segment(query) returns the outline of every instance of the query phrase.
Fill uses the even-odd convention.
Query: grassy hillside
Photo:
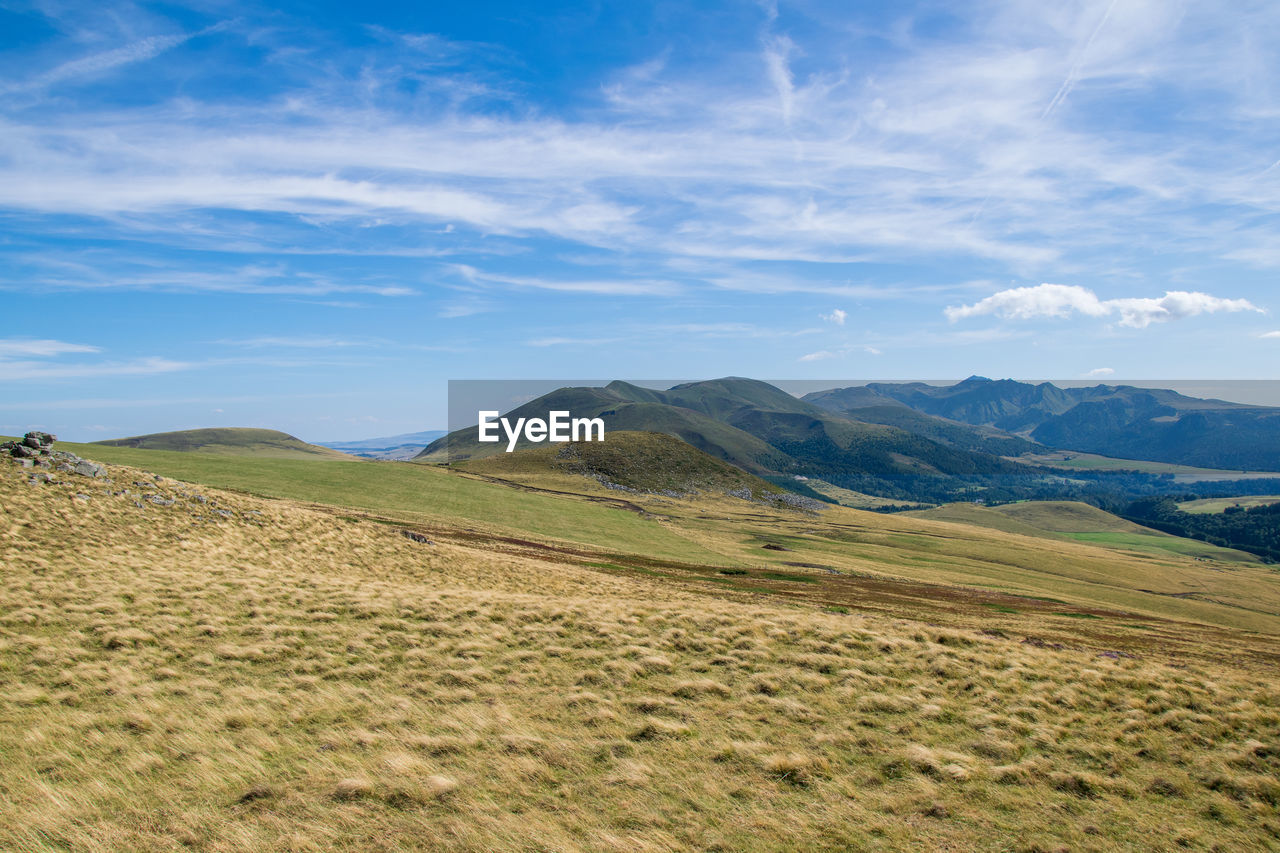
[[[910,511],[905,514],[913,517],[962,523],[1030,536],[1072,540],[1121,549],[1154,550],[1225,562],[1253,562],[1257,559],[1248,553],[1171,535],[1141,526],[1086,504],[1067,501],[1029,501],[988,508],[971,504],[952,504],[928,510]]]
[[[670,558],[712,560],[715,555],[634,512],[613,511],[608,503],[582,502],[563,497],[525,493],[428,465],[357,460],[319,463],[305,459],[267,458],[146,450],[59,442],[56,446],[102,462],[131,465],[168,476],[259,495],[334,506],[420,524],[464,526],[474,531],[513,536],[531,535],[587,545],[601,541]]]
[[[852,850],[1265,849],[1280,835],[1280,708],[1275,691],[1276,643],[1271,639],[1152,619],[1126,630],[1111,614],[1078,620],[1051,614],[1070,608],[1040,601],[1041,611],[1019,615],[996,594],[982,600],[993,605],[971,628],[947,624],[969,618],[957,587],[923,621],[882,614],[900,588],[867,586],[844,607],[809,601],[785,592],[813,585],[790,580],[753,579],[773,592],[576,562],[568,553],[467,538],[464,525],[427,545],[402,536],[399,526],[346,519],[288,501],[268,501],[112,468],[110,483],[79,478],[33,487],[12,462],[0,463],[0,849],[51,850]],[[728,528],[756,538],[743,544],[767,555],[815,560],[814,552],[942,559],[962,527],[835,510],[830,518],[765,514],[743,502],[688,503],[688,511],[711,517],[698,529],[711,541],[737,504],[745,507]],[[416,470],[411,465],[274,461],[296,487],[348,466],[352,471]],[[1152,634],[1139,658],[1094,646],[1098,621],[1113,633]],[[1031,539],[966,528],[989,559],[1007,559]],[[529,497],[551,504],[552,496],[504,488],[487,494],[487,513],[500,516]],[[224,477],[248,467],[245,458],[206,456],[205,475]],[[200,455],[110,448],[168,465]],[[1072,558],[1090,550],[1074,543],[1048,543]],[[792,577],[834,577],[795,566]],[[759,551],[763,538],[793,553]]]
[[[525,479],[541,471],[576,474],[627,489],[645,492],[688,494],[709,491],[717,493],[744,489],[756,495],[778,493],[779,488],[699,450],[672,436],[651,432],[617,431],[606,433],[605,440],[543,446],[461,463],[459,467],[464,471],[502,476],[520,472]]]
[[[415,524],[435,535],[471,542],[502,537],[503,546],[524,553],[546,553],[545,543],[623,572],[655,573],[675,583],[737,591],[766,592],[823,603],[968,624],[988,614],[983,595],[934,589],[930,584],[1057,600],[1114,614],[1094,625],[1101,648],[1148,641],[1148,635],[1118,627],[1134,619],[1113,615],[1118,612],[1280,633],[1280,575],[1259,565],[1224,560],[1206,562],[1165,549],[1146,553],[1054,538],[1031,538],[978,527],[831,507],[816,515],[707,494],[691,500],[618,493],[580,475],[546,466],[515,465],[499,477],[525,485],[516,490],[481,475],[410,463],[279,460],[59,444],[104,462],[134,464],[167,476],[333,508],[339,515],[376,517]],[[1051,618],[1036,620],[1037,631],[1058,630],[1077,638],[1081,626],[1072,618]],[[1039,612],[1034,605],[1023,602],[1011,606],[1020,613]],[[1205,548],[1204,544],[1168,537],[1169,542]],[[722,575],[720,570],[740,570],[743,574]],[[520,456],[503,454],[494,463]]]
[[[1229,508],[1238,507],[1245,508],[1261,506],[1266,506],[1280,502],[1280,495],[1261,495],[1253,496],[1203,499],[1178,503],[1177,508],[1185,512],[1213,514],[1220,513]]]
[[[1129,470],[1158,475],[1171,474],[1177,482],[1189,483],[1213,481],[1280,478],[1280,473],[1205,468],[1161,462],[1132,459],[1123,459],[1073,451],[1054,451],[1049,453],[1029,454],[1018,457],[1017,461],[1033,464],[1067,469],[1088,470]]]
[[[251,455],[266,458],[298,458],[349,459],[349,455],[330,448],[309,444],[285,433],[273,430],[249,428],[206,428],[153,434],[95,442],[101,446],[184,452],[194,452],[229,455]]]
[[[884,498],[839,487],[820,479],[810,478],[804,484],[811,489],[843,506],[859,509],[872,509],[888,507],[912,506],[916,504]]]

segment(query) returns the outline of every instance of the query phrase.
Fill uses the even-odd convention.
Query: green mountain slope
[[[1280,408],[1247,405],[1220,400],[1192,398],[1170,390],[1106,385],[1078,388],[1060,388],[1049,383],[1034,384],[974,377],[948,387],[919,383],[872,383],[857,389],[840,389],[818,393],[830,401],[846,390],[870,400],[869,395],[891,399],[927,415],[1017,433],[1047,446],[1117,457],[1233,470],[1275,470],[1280,467]]]
[[[208,453],[226,455],[251,455],[276,458],[305,457],[337,460],[350,459],[348,455],[332,449],[306,443],[289,434],[273,430],[250,428],[207,428],[153,434],[101,441],[93,444],[111,447],[126,447],[150,450]]]
[[[865,423],[876,423],[899,428],[950,447],[1002,456],[1017,456],[1046,450],[1040,444],[986,425],[969,424],[918,411],[897,400],[877,393],[865,387],[851,387],[807,394],[803,399],[828,410]]]
[[[894,426],[854,420],[798,398],[762,381],[730,377],[655,390],[616,381],[605,387],[562,388],[516,408],[505,417],[546,417],[549,411],[564,410],[576,417],[601,417],[608,431],[625,430],[657,432],[672,435],[717,458],[800,491],[794,476],[818,477],[843,488],[892,496],[925,494],[942,496],[965,488],[959,478],[1028,477],[1027,468],[991,455],[945,444]],[[462,461],[506,452],[505,443],[479,443],[474,427],[459,430],[428,447],[419,458],[424,461]]]
[[[1033,537],[1082,542],[1104,547],[1139,552],[1159,551],[1224,562],[1255,562],[1257,557],[1246,552],[1172,535],[1137,524],[1087,504],[1073,501],[1028,501],[994,507],[955,503],[927,510],[905,512],[906,516],[965,524]]]
[[[756,496],[779,493],[777,487],[729,463],[711,456],[674,436],[662,433],[619,430],[606,433],[605,440],[531,447],[511,454],[504,453],[460,463],[461,470],[501,477],[534,474],[542,471],[567,473],[588,477],[609,486],[645,492],[676,494],[739,492],[745,490]]]
[[[549,411],[570,411],[574,417],[602,418],[607,433],[615,431],[649,431],[675,436],[711,456],[756,474],[782,474],[795,466],[793,460],[757,437],[694,410],[653,401],[638,388],[619,382],[605,388],[585,387],[561,388],[503,414],[507,419],[546,417]],[[483,458],[506,452],[506,442],[482,443],[478,441],[475,427],[469,427],[454,432],[432,443],[417,457],[420,461],[441,462]],[[521,439],[516,449],[539,446]]]

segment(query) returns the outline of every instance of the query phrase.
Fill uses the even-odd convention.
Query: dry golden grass
[[[961,628],[859,613],[832,613],[767,597],[750,602],[712,596],[657,578],[598,570],[447,542],[413,543],[394,526],[348,521],[312,509],[166,482],[150,488],[177,500],[171,507],[136,502],[141,472],[112,467],[112,484],[81,480],[37,487],[6,462],[0,482],[0,849],[109,851],[682,850],[952,849],[961,850],[1263,849],[1280,844],[1280,709],[1274,671],[1042,648]]]

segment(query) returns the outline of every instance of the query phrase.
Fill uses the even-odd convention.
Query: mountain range
[[[900,408],[977,427],[990,428],[1053,448],[1101,454],[1107,456],[1219,469],[1275,471],[1280,468],[1280,408],[1189,397],[1170,390],[1099,384],[1091,387],[1063,388],[1046,382],[1037,384],[973,376],[955,385],[941,386],[922,383],[876,383],[807,394],[804,400],[854,418],[868,412],[872,418],[899,418],[902,424],[910,419]]]
[[[609,431],[634,430],[671,434],[707,453],[767,479],[804,491],[801,478],[816,477],[846,488],[878,494],[901,495],[918,494],[923,483],[950,491],[994,477],[1026,477],[1028,468],[981,449],[987,441],[1011,441],[1021,448],[1035,447],[1023,439],[1000,436],[997,430],[928,418],[933,434],[834,412],[761,381],[731,377],[656,390],[616,381],[604,387],[561,388],[507,412],[507,418],[547,417],[549,411],[568,410],[576,417],[600,417]],[[504,452],[505,446],[479,443],[474,427],[456,431],[428,446],[418,458],[425,461],[459,461]]]
[[[575,417],[600,417],[608,430],[664,432],[754,474],[803,492],[809,477],[865,494],[921,501],[940,501],[981,496],[994,501],[1104,488],[1116,491],[1117,476],[1104,487],[1085,480],[1104,477],[1076,472],[1071,476],[1018,459],[1057,449],[1216,468],[1271,470],[1280,469],[1280,409],[1187,397],[1169,390],[1103,385],[1082,389],[973,377],[948,387],[916,383],[877,383],[815,392],[800,398],[762,381],[731,376],[658,390],[617,381],[602,387],[565,387],[504,413],[510,418],[546,417],[549,411],[567,410]],[[472,427],[439,438],[415,458],[424,461],[462,461],[504,452],[505,444],[480,444]],[[1158,480],[1150,475],[1128,475],[1142,480],[1140,493]]]

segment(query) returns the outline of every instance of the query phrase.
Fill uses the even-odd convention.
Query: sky
[[[737,375],[835,381],[978,375],[1075,379],[1280,379],[1280,6],[1271,1],[1103,0],[1099,2],[661,2],[295,3],[0,0],[0,433],[43,428],[75,441],[206,426],[269,426],[315,441],[363,438],[443,427],[448,379]]]

